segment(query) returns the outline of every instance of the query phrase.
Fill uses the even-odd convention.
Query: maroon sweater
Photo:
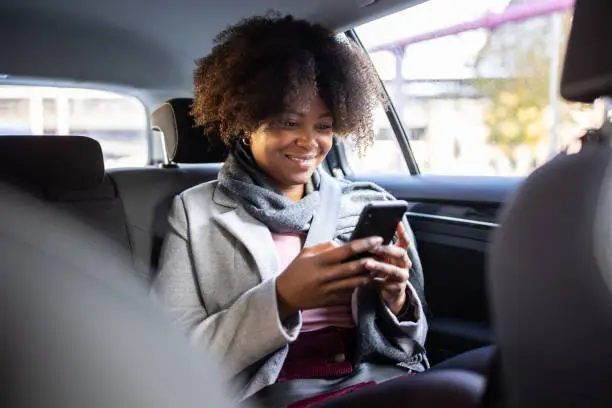
[[[332,378],[350,375],[353,371],[353,364],[354,358],[353,353],[356,334],[354,329],[340,329],[331,327],[317,331],[301,333],[296,341],[289,346],[288,354],[280,373],[278,381],[311,378]]]
[[[315,378],[335,378],[353,374],[353,357],[354,341],[356,334],[354,329],[340,329],[331,327],[318,331],[301,333],[297,341],[289,345],[289,351],[279,377],[278,381],[284,381],[296,379]],[[331,398],[349,393],[367,386],[374,385],[374,381],[360,383],[332,392],[297,401],[285,408],[310,408]]]
[[[301,333],[296,341],[290,345],[288,353],[278,378],[279,382],[297,379],[322,378],[336,378],[352,374],[354,366],[355,356],[356,329],[343,329],[330,327],[319,331]],[[326,400],[355,391],[362,388],[375,385],[374,380],[360,383],[332,392],[297,401],[285,408],[311,408]],[[397,317],[402,318],[409,314],[409,302],[406,302],[408,306]]]
[[[356,329],[346,329],[329,327],[318,331],[301,333],[296,341],[289,345],[289,351],[279,375],[278,381],[313,378],[335,378],[352,374],[355,358],[356,340],[357,336]],[[413,309],[407,301],[405,305],[398,315],[398,319],[411,318]]]

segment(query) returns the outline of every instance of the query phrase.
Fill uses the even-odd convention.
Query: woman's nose
[[[296,144],[301,147],[308,147],[315,146],[316,144],[316,134],[314,130],[303,129],[300,133],[297,139],[296,140]]]

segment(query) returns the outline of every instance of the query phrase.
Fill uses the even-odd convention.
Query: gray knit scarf
[[[310,181],[306,186],[306,194],[300,201],[294,202],[274,187],[269,177],[259,169],[250,151],[239,143],[232,150],[219,173],[218,179],[220,185],[231,192],[240,202],[248,213],[268,227],[273,233],[290,233],[307,232],[315,212],[321,206],[319,190],[322,183],[335,182],[340,184],[342,193],[341,208],[335,238],[345,241],[349,238],[364,205],[371,201],[378,200],[390,200],[394,199],[390,194],[373,183],[361,182],[349,182],[345,180],[337,180],[323,173],[320,168],[315,171]]]
[[[321,181],[321,177],[317,170],[313,175],[312,180],[307,186],[307,193],[299,202],[294,202],[274,187],[269,177],[258,168],[252,155],[242,144],[237,144],[226,160],[218,176],[219,184],[236,196],[248,213],[264,224],[274,233],[294,233],[307,231],[315,210],[319,207],[320,202],[319,189]]]
[[[336,227],[335,239],[344,242],[348,241],[352,232],[356,225],[361,211],[367,203],[377,200],[394,200],[393,196],[373,183],[338,180],[322,173],[323,170],[317,169],[306,187],[306,195],[299,201],[295,203],[274,187],[269,177],[259,169],[250,151],[238,143],[232,150],[220,171],[218,179],[219,184],[237,198],[249,214],[267,226],[272,232],[279,233],[307,232],[316,210],[326,204],[320,202],[319,190],[322,183],[337,182],[341,185],[342,196],[339,217]],[[423,349],[415,341],[413,353],[406,354],[398,345],[389,343],[388,338],[382,334],[389,332],[389,325],[377,317],[386,315],[380,310],[381,304],[376,301],[377,296],[370,290],[360,290],[359,297],[358,352],[361,361],[402,364],[412,368],[422,368]],[[409,254],[413,264],[410,279],[424,305],[422,273],[420,261],[413,246]],[[409,229],[409,225],[405,221],[405,226]]]

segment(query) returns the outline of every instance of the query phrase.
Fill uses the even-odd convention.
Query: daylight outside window
[[[594,119],[590,106],[566,103],[559,95],[559,83],[564,53],[573,11],[573,0],[432,0],[359,27],[355,30],[369,53],[394,103],[407,134],[421,172],[425,174],[521,176],[528,174],[578,138]],[[348,148],[351,164],[356,171],[405,172],[405,167],[388,158],[390,154],[374,149],[362,158]],[[380,120],[378,124],[377,140],[387,140],[390,129],[388,121]]]
[[[147,119],[145,107],[136,97],[100,90],[43,86],[0,85],[0,135],[20,135],[26,137],[30,135],[79,135],[93,138],[100,143],[104,157],[106,168],[121,167],[144,166],[148,162]]]

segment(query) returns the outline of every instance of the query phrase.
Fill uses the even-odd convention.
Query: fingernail
[[[369,239],[368,242],[371,246],[377,246],[383,243],[383,241],[382,237],[373,237]]]

